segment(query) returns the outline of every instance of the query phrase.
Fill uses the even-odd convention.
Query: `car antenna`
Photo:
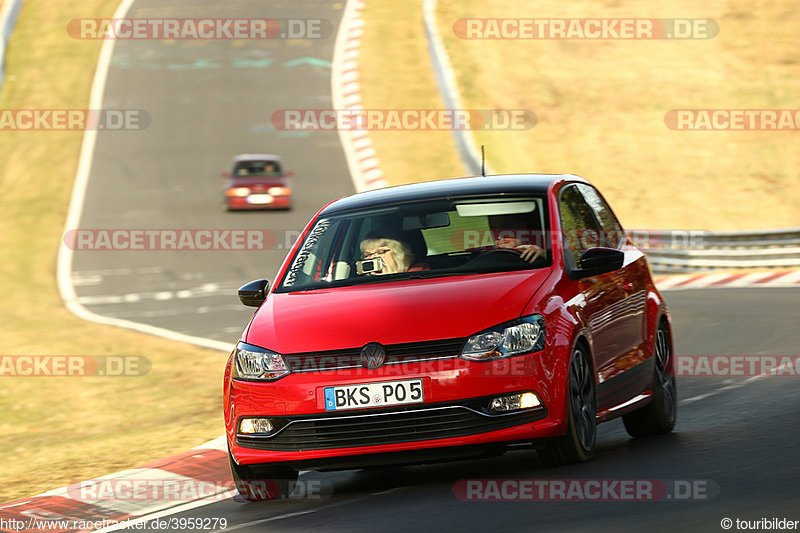
[[[484,145],[481,145],[481,173],[483,177],[486,177],[485,170],[485,160],[484,149]]]

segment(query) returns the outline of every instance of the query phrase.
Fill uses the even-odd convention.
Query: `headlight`
[[[226,190],[228,196],[240,197],[244,197],[250,195],[250,188],[246,187],[235,187]]]
[[[542,350],[545,342],[545,326],[543,317],[539,315],[531,315],[511,322],[499,325],[474,335],[467,340],[462,351],[461,356],[466,359],[478,361],[492,360]]]
[[[255,380],[276,380],[290,373],[281,355],[263,348],[242,342],[240,342],[236,345],[233,377],[237,378]]]

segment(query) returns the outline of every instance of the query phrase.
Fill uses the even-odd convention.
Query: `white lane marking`
[[[221,287],[217,284],[209,283],[201,286],[189,289],[184,289],[176,291],[155,291],[139,293],[131,293],[123,295],[97,295],[77,297],[74,300],[81,305],[103,305],[139,302],[143,300],[147,300],[166,301],[176,299],[198,298],[203,297],[223,295],[228,296],[236,289],[231,287]]]
[[[147,267],[127,268],[96,269],[76,271],[72,271],[73,277],[78,276],[91,276],[95,275],[104,276],[116,276],[137,275],[158,274],[164,271],[163,267],[157,266],[151,266]]]
[[[169,508],[162,511],[122,521],[117,524],[101,529],[97,529],[95,533],[104,533],[124,529],[135,528],[134,526],[159,518],[184,512],[232,498],[236,495],[237,491],[233,489],[226,492],[211,496],[207,498]]]
[[[80,276],[73,274],[71,281],[74,286],[84,286],[97,285],[101,283],[103,279],[101,275],[90,275]]]
[[[787,362],[771,370],[758,375],[749,377],[737,383],[728,384],[724,386],[707,393],[702,394],[679,401],[679,404],[691,403],[697,401],[713,396],[727,390],[732,390],[740,388],[753,382],[770,376],[774,376],[783,370],[792,367],[791,363]]]
[[[221,533],[244,528],[273,521],[315,513],[316,509],[310,510],[288,513],[264,519],[261,519],[230,526],[224,529],[214,530]]]
[[[199,449],[204,450],[209,449],[213,450],[226,451],[227,453],[227,441],[225,435],[222,435],[192,449]]]
[[[382,495],[392,493],[397,491],[407,489],[411,487],[404,486],[402,487],[397,487],[383,491],[378,492],[374,493],[371,493],[372,496]]]

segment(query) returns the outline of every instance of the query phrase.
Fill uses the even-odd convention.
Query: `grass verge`
[[[56,255],[61,239],[82,137],[82,132],[0,131],[0,308],[1,355],[83,355],[92,356],[132,354],[148,357],[153,367],[142,377],[0,377],[0,458],[0,502],[24,497],[80,480],[139,465],[199,444],[222,433],[221,404],[221,373],[226,355],[124,330],[85,322],[71,315],[62,305],[55,283]],[[66,23],[76,17],[111,17],[118,0],[59,1],[25,0],[7,54],[7,76],[0,97],[0,109],[86,108],[101,41],[74,40],[67,35]]]

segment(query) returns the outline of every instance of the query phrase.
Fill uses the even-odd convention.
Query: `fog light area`
[[[273,430],[273,426],[268,418],[246,418],[241,420],[239,427],[239,434],[268,434]]]
[[[535,408],[542,406],[538,396],[532,392],[525,392],[517,394],[493,398],[489,404],[489,410],[497,412],[504,412]]]

